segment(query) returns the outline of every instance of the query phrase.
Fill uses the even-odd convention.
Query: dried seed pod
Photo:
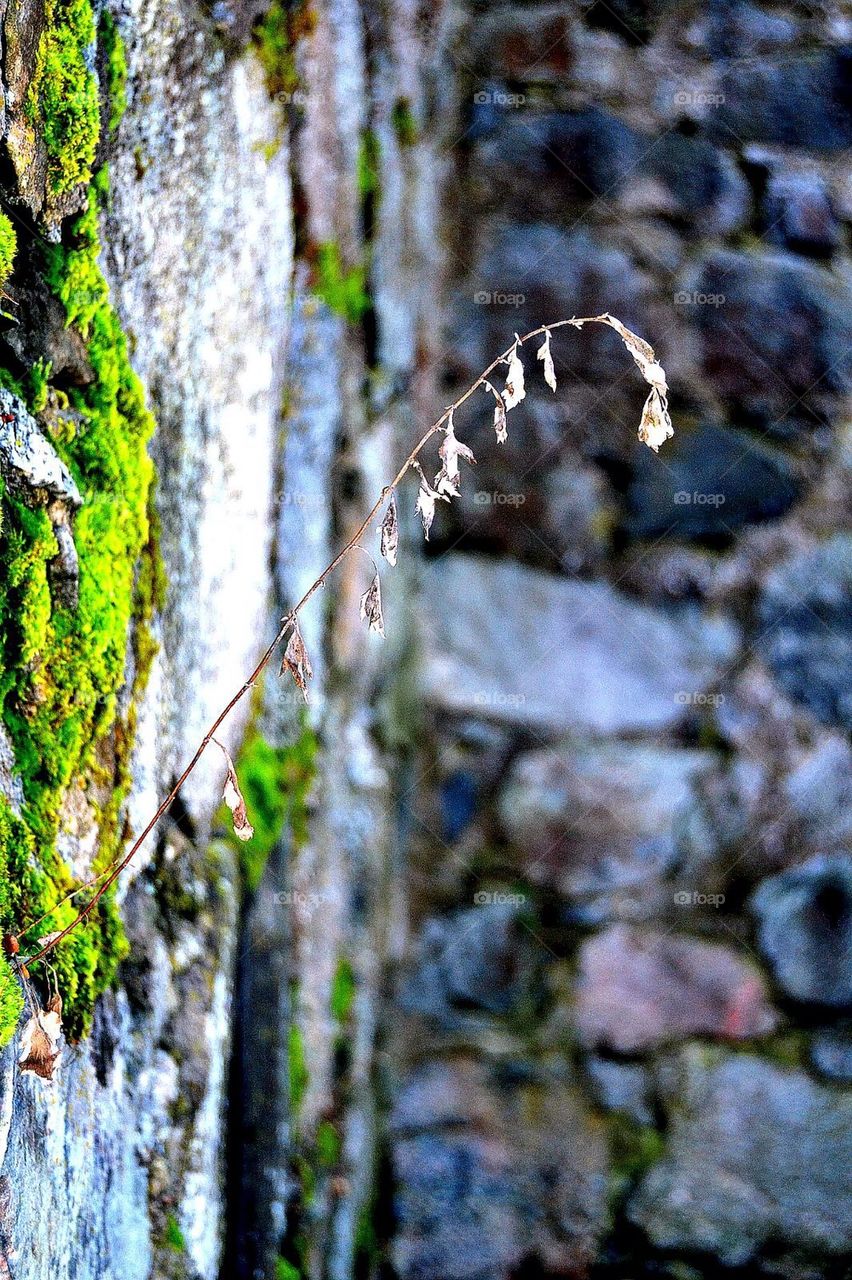
[[[385,634],[382,610],[380,582],[377,572],[367,590],[360,598],[360,616],[368,621],[370,631],[378,632],[383,638]]]
[[[519,353],[520,340],[516,334],[516,342],[508,361],[508,369],[505,388],[502,394],[507,411],[521,402],[525,396],[524,368]]]
[[[396,566],[399,536],[398,516],[395,497],[392,491],[389,503],[380,527],[380,546],[382,555],[392,567]]]
[[[660,445],[673,435],[673,429],[665,396],[660,393],[656,387],[652,387],[646,400],[643,411],[638,433],[639,439],[655,452],[659,450]]]
[[[251,839],[255,831],[249,820],[245,801],[240,786],[236,770],[230,755],[222,743],[215,739],[211,739],[220,749],[224,757],[226,765],[226,778],[223,789],[223,801],[231,812],[234,832],[238,839],[245,842]]]
[[[424,531],[425,540],[429,541],[429,532],[435,515],[435,504],[437,500],[449,501],[449,496],[438,492],[430,486],[419,463],[415,460],[412,465],[419,475],[421,481],[416,504],[416,511],[420,516]]]
[[[486,389],[492,393],[495,398],[495,406],[493,423],[498,443],[505,443],[507,436],[507,422],[506,405],[501,395],[487,379],[483,384]]]
[[[664,396],[668,391],[665,372],[657,360],[653,349],[647,342],[625,326],[620,320],[607,313],[602,319],[619,334],[647,382]]]
[[[313,673],[305,645],[298,626],[298,622],[294,620],[292,629],[281,664],[280,672],[282,676],[285,670],[289,671],[303,695],[305,702],[308,702],[307,690],[308,682],[312,677]]]
[[[472,451],[455,436],[452,410],[451,409],[444,431],[444,438],[438,452],[442,462],[442,467],[435,479],[435,490],[440,495],[448,497],[459,495],[460,470],[459,465],[459,457],[474,465],[476,461]]]
[[[651,389],[644,406],[639,428],[639,439],[656,452],[664,441],[674,435],[667,402],[668,389],[665,371],[657,359],[653,347],[608,312],[594,319],[613,328],[619,335]],[[579,328],[587,321],[576,321],[572,324]]]
[[[59,1040],[61,1033],[61,1000],[57,993],[49,1003],[47,1011],[34,1011],[26,1023],[22,1032],[19,1064],[21,1071],[31,1072],[47,1080],[52,1080],[61,1055]]]
[[[537,359],[543,361],[544,366],[543,370],[545,381],[554,393],[557,387],[554,364],[551,351],[551,334],[549,329],[546,329],[543,343],[537,353]]]

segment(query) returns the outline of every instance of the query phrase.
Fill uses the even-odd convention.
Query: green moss
[[[186,1243],[185,1238],[176,1217],[170,1213],[167,1216],[163,1239],[164,1246],[174,1252],[184,1253],[186,1247]]]
[[[417,142],[419,133],[416,121],[409,100],[403,97],[396,100],[392,112],[392,124],[397,138],[401,146],[411,146]]]
[[[342,1024],[348,1019],[354,999],[356,988],[355,980],[351,964],[346,957],[340,957],[337,964],[330,993],[330,1011],[332,1016],[337,1023]]]
[[[296,66],[295,51],[299,41],[314,30],[316,23],[316,13],[308,3],[289,3],[285,0],[274,0],[253,30],[253,43],[265,74],[268,90],[272,96],[282,95],[282,101],[289,102],[299,87],[299,78]]]
[[[29,398],[29,403],[31,411],[36,414],[40,413],[47,407],[49,391],[49,382],[52,370],[52,365],[50,361],[39,359],[34,363],[29,372],[31,391]]]
[[[339,246],[331,241],[319,245],[316,251],[314,292],[336,313],[342,316],[351,324],[358,324],[370,306],[370,299],[366,289],[366,271],[363,263],[345,269],[341,260]]]
[[[327,1170],[333,1168],[339,1161],[341,1149],[341,1139],[334,1125],[329,1120],[324,1120],[318,1125],[315,1142],[317,1162],[319,1167]]]
[[[294,1116],[298,1115],[310,1079],[306,1058],[303,1034],[298,1024],[294,1021],[290,1026],[288,1036],[288,1054],[290,1097],[291,1110]]]
[[[13,224],[6,214],[0,212],[0,289],[4,284],[11,272],[17,248],[17,237]]]
[[[100,125],[97,81],[89,65],[88,57],[95,43],[95,23],[90,0],[46,0],[45,25],[38,49],[35,71],[27,95],[25,111],[36,132],[43,136],[48,158],[48,180],[51,192],[60,195],[90,180],[95,159]]]
[[[378,139],[372,130],[365,130],[361,137],[359,147],[357,166],[358,192],[362,200],[375,195],[379,188],[379,167],[380,155]]]
[[[19,982],[5,956],[0,955],[0,1048],[4,1047],[15,1033],[23,1007],[23,996]]]
[[[269,857],[289,824],[294,844],[298,849],[307,841],[308,829],[307,798],[315,777],[317,737],[304,720],[299,738],[287,747],[273,748],[257,729],[250,729],[236,763],[237,772],[255,834],[249,842],[236,841],[226,811],[222,815],[222,822],[239,857],[242,879],[251,892],[258,887]]]
[[[0,795],[0,917],[5,921],[10,920],[15,890],[8,858],[8,853],[13,837],[18,835],[20,824],[12,812],[6,800]],[[7,1044],[16,1029],[23,1006],[23,998],[19,982],[4,955],[0,952],[0,1049]]]
[[[297,1266],[283,1258],[278,1257],[275,1262],[275,1271],[274,1269],[275,1280],[303,1280],[303,1271]]]
[[[644,1173],[663,1156],[665,1142],[663,1135],[651,1126],[641,1125],[624,1113],[616,1112],[608,1119],[608,1129],[610,1148],[610,1203],[617,1203]]]
[[[12,740],[26,800],[21,822],[14,831],[0,829],[0,846],[20,890],[7,926],[15,929],[58,900],[70,886],[69,872],[55,852],[63,796],[71,784],[96,782],[100,829],[97,867],[109,865],[120,848],[119,815],[129,784],[127,761],[131,747],[135,697],[150,665],[151,647],[142,628],[137,633],[137,674],[128,722],[117,722],[117,694],[123,682],[128,632],[134,617],[145,623],[159,589],[148,511],[153,469],[145,446],[153,428],[140,383],[130,365],[126,342],[97,262],[99,250],[97,200],[107,187],[102,177],[92,185],[86,210],[77,218],[64,244],[48,248],[44,276],[64,305],[68,321],[85,337],[95,380],[86,388],[72,390],[67,398],[84,426],[55,442],[85,498],[73,524],[79,563],[79,603],[75,612],[52,604],[47,569],[57,547],[46,512],[29,510],[7,496],[0,545],[0,712]],[[96,909],[49,958],[63,995],[66,1026],[72,1036],[86,1030],[96,995],[108,985],[126,948],[114,901],[106,894]],[[56,910],[41,932],[70,923],[80,904],[79,900]],[[48,396],[48,374],[44,365],[30,374],[35,396],[40,402]],[[113,735],[109,753],[97,751],[107,735]],[[102,760],[117,753],[117,764],[108,770]],[[135,574],[141,558],[146,573]]]
[[[108,10],[104,10],[101,15],[98,27],[99,40],[103,54],[110,114],[108,123],[111,133],[118,127],[126,108],[126,91],[128,72],[124,43],[116,26],[114,19]]]

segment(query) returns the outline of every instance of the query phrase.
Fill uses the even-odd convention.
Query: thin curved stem
[[[515,339],[444,412],[419,439],[390,483],[386,486],[354,533],[293,608],[282,620],[274,638],[265,650],[251,673],[218,714],[204,735],[195,752],[172,787],[126,853],[102,876],[80,888],[90,887],[100,879],[100,886],[74,920],[65,927],[27,962],[31,965],[42,959],[74,930],[94,908],[100,899],[131,862],[147,838],[171,806],[219,728],[231,712],[255,684],[302,609],[352,551],[360,545],[360,540],[386,501],[389,494],[395,490],[432,436],[440,430],[450,415],[460,408],[488,378],[498,365],[506,363],[518,344],[551,330],[567,326],[581,327],[587,323],[609,323],[605,315],[567,319],[540,326]],[[40,923],[51,911],[47,911],[34,923]],[[64,903],[71,895],[67,895],[53,910]]]

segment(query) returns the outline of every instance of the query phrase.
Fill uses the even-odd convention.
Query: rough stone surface
[[[732,649],[733,633],[729,627],[700,625],[688,612],[677,618],[636,604],[604,584],[572,582],[509,563],[498,563],[482,558],[453,553],[425,571],[420,608],[425,648],[424,691],[431,703],[445,711],[480,714],[484,718],[530,726],[542,733],[586,730],[602,734],[660,728],[677,723],[682,713],[682,695],[706,691]]]
[[[795,1000],[838,1006],[852,1005],[852,858],[847,853],[829,856],[818,856],[763,883],[755,894],[753,906],[758,919],[760,944],[782,989]]]
[[[278,128],[259,68],[250,61],[227,62],[222,49],[191,13],[166,1],[132,6],[119,17],[130,66],[129,103],[111,162],[111,207],[105,221],[105,268],[159,427],[151,449],[161,470],[158,497],[170,599],[157,636],[162,645],[140,715],[129,821],[137,831],[193,749],[205,727],[257,656],[265,637],[278,404],[286,314],[282,296],[292,260],[286,149],[270,163],[260,152]],[[139,908],[135,889],[125,903],[132,954],[117,995],[102,1002],[92,1038],[66,1053],[56,1085],[16,1073],[14,1044],[3,1054],[5,1099],[12,1116],[5,1134],[2,1172],[14,1190],[15,1218],[9,1237],[13,1273],[23,1280],[92,1280],[165,1274],[167,1209],[183,1233],[186,1272],[210,1280],[217,1275],[224,1231],[221,1136],[230,1027],[231,962],[235,941],[233,886],[204,860],[192,870],[192,847],[178,839],[184,892],[194,896],[201,915],[167,942]],[[221,796],[220,764],[211,759],[185,793],[191,820],[205,833]],[[222,732],[235,745],[242,717],[238,715]],[[153,840],[137,863],[138,876],[154,856]],[[191,1105],[173,1119],[179,1096]],[[74,483],[58,475],[64,493]],[[169,875],[159,864],[158,883]]]
[[[852,538],[840,533],[821,546],[778,566],[767,578],[761,602],[761,619],[764,629],[761,646],[782,687],[793,697],[803,700],[821,721],[852,729],[852,545]]]
[[[675,751],[632,745],[565,747],[530,752],[517,756],[500,796],[499,810],[504,829],[519,852],[523,872],[533,883],[545,885],[570,898],[599,899],[617,894],[639,898],[650,882],[658,884],[677,861],[679,840],[694,801],[693,782],[713,763],[710,753]]]
[[[640,538],[705,539],[729,539],[741,526],[782,516],[795,500],[800,488],[795,472],[788,459],[743,433],[707,424],[691,430],[686,425],[680,430],[667,453],[665,469],[658,466],[651,455],[639,454],[628,496],[630,511],[627,526],[632,535]]]
[[[205,882],[203,861],[180,840],[169,852],[182,863],[174,872],[194,886],[195,922],[185,925],[172,952],[164,941],[156,903],[147,895],[133,895],[128,902],[127,922],[132,951],[121,989],[100,1001],[92,1035],[78,1046],[67,1045],[54,1083],[18,1071],[15,1042],[4,1052],[1,1111],[7,1118],[0,1132],[0,1167],[11,1188],[13,1221],[6,1248],[16,1275],[35,1280],[57,1275],[102,1280],[117,1274],[142,1279],[158,1272],[158,1250],[162,1250],[167,1213],[157,1194],[158,1184],[186,1243],[186,1252],[197,1276],[216,1276],[223,1228],[220,1128],[225,1085],[224,1069],[230,1038],[230,968],[235,936],[235,889],[228,861]],[[180,1096],[190,1104],[190,1118],[176,1124],[174,1108]]]
[[[739,1039],[763,1035],[772,1030],[777,1018],[768,1002],[759,972],[731,949],[679,935],[642,932],[616,924],[581,946],[576,1018],[580,1038],[588,1045],[599,1045],[624,1053],[642,1052],[667,1041],[697,1035]]]
[[[844,1084],[852,1084],[852,1028],[848,1024],[826,1029],[815,1034],[811,1046],[811,1059],[815,1068],[824,1079]]]
[[[790,253],[746,253],[723,251],[711,254],[684,279],[683,290],[688,297],[723,299],[722,303],[694,306],[695,326],[701,338],[703,372],[720,396],[733,407],[764,419],[772,431],[783,437],[803,416],[825,416],[832,404],[832,397],[848,393],[852,380],[852,365],[849,358],[849,285]]]
[[[518,1005],[529,990],[532,974],[532,958],[529,943],[517,921],[518,905],[510,903],[486,903],[443,920],[434,919],[426,922],[421,935],[416,967],[401,991],[401,1002],[408,1011],[423,1013],[451,1026],[462,1022],[466,1013],[506,1015]]]
[[[0,473],[7,488],[20,500],[29,505],[41,505],[55,498],[73,508],[79,507],[82,501],[78,488],[70,473],[36,423],[17,398],[5,389],[0,389]]]
[[[852,1184],[852,1120],[849,1097],[814,1083],[803,1073],[780,1070],[753,1056],[737,1056],[714,1065],[704,1065],[698,1052],[687,1060],[685,1106],[675,1112],[667,1156],[648,1173],[631,1205],[631,1215],[663,1249],[695,1249],[716,1255],[728,1266],[745,1265],[767,1245],[799,1246],[822,1258],[847,1254],[852,1246]]]
[[[532,1258],[556,1274],[587,1275],[606,1216],[605,1150],[601,1135],[575,1088],[558,1080],[522,1079],[514,1083],[464,1060],[426,1066],[402,1082],[391,1119],[394,1170],[401,1187],[395,1203],[400,1225],[393,1252],[396,1272],[410,1280],[508,1280],[523,1260]]]

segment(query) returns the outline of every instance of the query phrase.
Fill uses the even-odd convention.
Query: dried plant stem
[[[50,941],[27,961],[31,965],[42,959],[81,923],[133,859],[147,838],[169,809],[220,727],[231,712],[256,683],[306,604],[354,549],[364,550],[359,543],[382,507],[417,460],[424,447],[462,405],[483,385],[498,366],[507,363],[518,346],[539,335],[567,326],[579,328],[590,322],[619,327],[608,313],[596,316],[565,319],[540,326],[515,339],[444,412],[419,439],[390,483],[384,487],[379,497],[356,530],[298,602],[282,619],[274,638],[267,647],[251,673],[212,722],[187,765],[126,853],[109,869],[67,895],[51,911],[61,905],[83,889],[98,884],[98,888],[73,921],[52,937]],[[48,911],[21,933],[26,932],[50,915]]]

